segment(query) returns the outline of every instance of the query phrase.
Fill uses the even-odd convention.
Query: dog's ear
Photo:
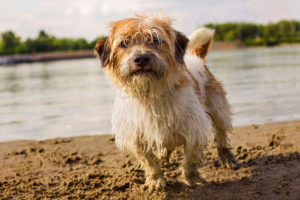
[[[183,34],[181,32],[175,31],[176,36],[175,47],[175,54],[176,58],[179,63],[184,64],[184,56],[187,45],[189,41],[189,39]]]
[[[98,56],[101,61],[102,65],[102,67],[104,67],[108,64],[109,60],[110,48],[108,42],[108,37],[106,37],[101,40],[97,42],[94,48],[94,49]]]

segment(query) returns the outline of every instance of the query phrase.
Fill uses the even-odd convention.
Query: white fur
[[[214,34],[215,31],[211,29],[204,27],[202,27],[198,29],[193,33],[189,36],[189,38],[188,49],[192,49],[196,47],[202,46],[202,45],[207,43],[208,42],[213,38]]]
[[[131,150],[135,148],[134,143],[137,138],[146,143],[148,149],[154,146],[160,151],[163,146],[172,146],[176,147],[182,138],[184,138],[187,144],[187,146],[191,148],[196,146],[203,147],[206,143],[211,128],[211,124],[210,120],[206,114],[204,106],[201,104],[191,85],[187,87],[177,90],[166,91],[161,98],[149,102],[145,104],[129,96],[125,97],[119,93],[116,98],[113,117],[112,119],[113,129],[115,136],[116,143],[120,150]]]
[[[207,79],[206,72],[204,66],[204,61],[195,55],[196,54],[187,53],[184,58],[186,65],[198,82],[201,90],[201,94],[203,95],[203,98],[207,98],[205,96],[205,91],[204,87],[206,83],[208,78]],[[204,76],[200,76],[199,74],[200,73]]]

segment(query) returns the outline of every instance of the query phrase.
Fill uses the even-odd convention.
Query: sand
[[[109,135],[101,136],[89,136],[66,138],[62,138],[40,141],[17,141],[0,143],[0,199],[205,199],[300,199],[300,121],[236,127],[230,137],[233,151],[241,167],[232,169],[221,164],[216,153],[216,147],[212,141],[205,153],[207,158],[199,168],[200,173],[208,181],[193,187],[188,187],[182,183],[180,168],[183,157],[180,149],[176,150],[171,156],[170,162],[163,161],[162,166],[167,185],[164,190],[151,193],[142,186],[145,181],[144,171],[137,166],[137,161],[129,155],[120,153],[116,150],[113,137]]]

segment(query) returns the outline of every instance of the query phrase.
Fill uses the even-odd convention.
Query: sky
[[[60,37],[66,37],[77,38],[82,37],[92,41],[98,36],[108,34],[108,26],[109,22],[132,16],[136,13],[145,13],[150,12],[155,13],[161,10],[168,14],[174,21],[174,27],[178,30],[188,35],[192,33],[196,28],[207,23],[238,22],[252,22],[265,24],[271,22],[276,22],[283,19],[293,19],[300,20],[300,0],[0,0],[0,33],[10,29],[23,38],[36,37],[40,29],[42,29],[51,34]]]

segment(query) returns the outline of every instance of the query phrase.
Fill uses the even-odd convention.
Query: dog
[[[142,164],[145,170],[146,186],[153,189],[163,188],[165,183],[157,154],[167,150],[167,156],[177,147],[182,146],[184,151],[183,172],[184,180],[187,185],[194,185],[203,180],[197,170],[197,164],[203,157],[203,153],[208,139],[214,129],[218,153],[223,163],[236,163],[226,135],[232,130],[230,106],[226,98],[226,94],[221,83],[216,79],[207,67],[205,59],[214,36],[214,31],[207,28],[200,28],[188,38],[183,34],[172,27],[172,20],[164,15],[135,15],[137,16],[110,23],[110,34],[97,43],[94,49],[107,73],[117,90],[112,119],[112,129],[115,136],[115,143],[120,150],[132,153]]]

